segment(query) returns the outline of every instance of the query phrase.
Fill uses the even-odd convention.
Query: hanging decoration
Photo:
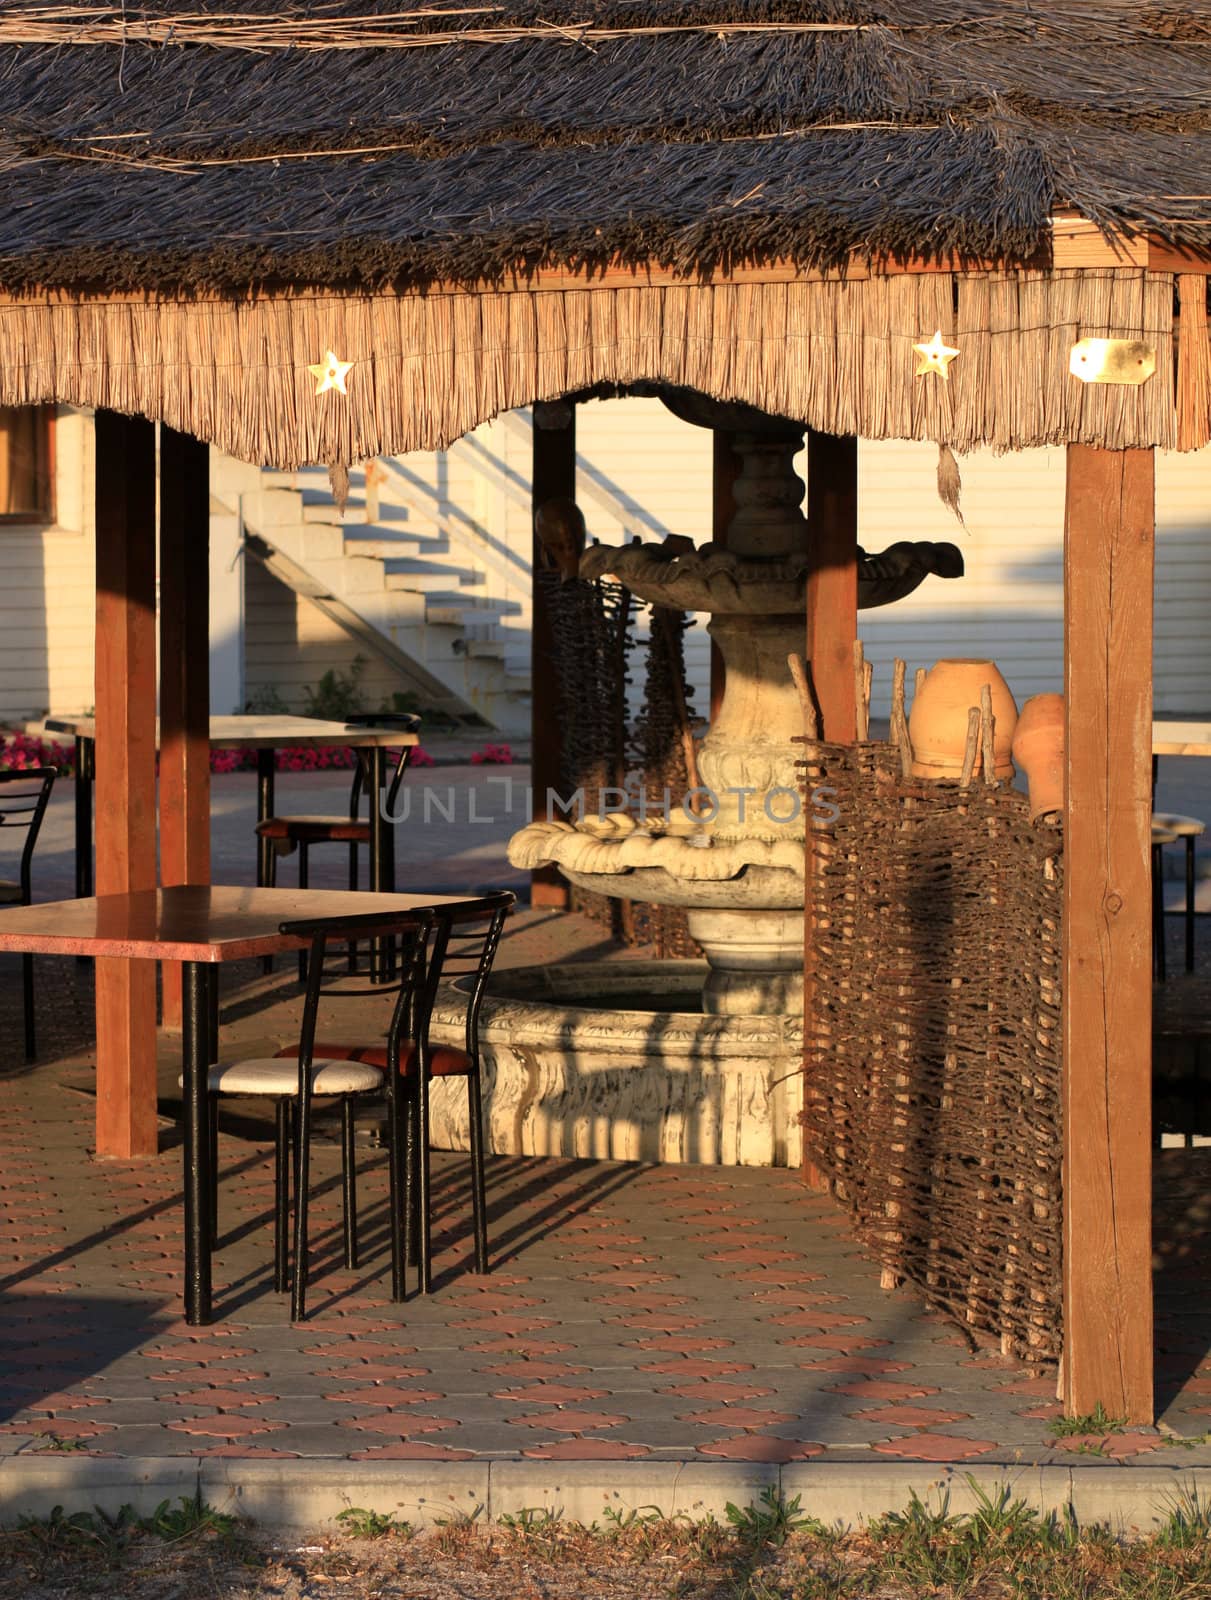
[[[316,396],[320,395],[329,390],[335,390],[342,395],[347,395],[346,377],[355,363],[341,361],[332,350],[327,350],[322,362],[308,365],[308,371],[317,379]]]
[[[939,328],[930,341],[913,344],[912,348],[920,358],[914,375],[918,377],[931,372],[936,373],[944,381],[949,381],[948,365],[962,353],[956,348],[945,345]]]

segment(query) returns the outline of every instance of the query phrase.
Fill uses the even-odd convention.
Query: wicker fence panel
[[[1060,903],[1061,835],[1057,827],[1031,825],[1024,796],[1002,785],[927,783],[901,777],[899,752],[889,744],[811,745],[804,768],[808,790],[827,784],[837,820],[819,819],[812,834],[812,1015],[808,1033],[805,1132],[810,1155],[890,1276],[914,1280],[931,1302],[973,1330],[998,1337],[1003,1351],[1034,1362],[1058,1358],[1061,1345]]]

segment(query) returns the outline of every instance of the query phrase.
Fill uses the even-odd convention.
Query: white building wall
[[[55,525],[46,528],[0,525],[0,721],[19,722],[53,710],[82,711],[93,703],[95,546],[93,512],[93,433],[90,414],[70,407],[59,407],[55,418]]]

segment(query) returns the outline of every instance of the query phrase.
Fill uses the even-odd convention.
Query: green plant
[[[524,1508],[516,1513],[504,1513],[498,1519],[500,1526],[514,1533],[529,1537],[541,1533],[548,1533],[561,1523],[562,1515],[560,1511],[547,1508]]]
[[[344,1531],[351,1537],[376,1539],[391,1536],[406,1538],[411,1536],[413,1530],[410,1524],[387,1513],[381,1513],[370,1509],[350,1506],[338,1513],[335,1520],[342,1525]]]
[[[819,1520],[802,1513],[799,1494],[787,1502],[773,1485],[767,1485],[762,1492],[758,1503],[740,1509],[730,1501],[725,1507],[726,1517],[742,1542],[754,1547],[781,1546],[792,1533],[824,1534],[826,1530]]]
[[[47,1518],[23,1517],[19,1519],[15,1542],[39,1568],[54,1560],[83,1556],[98,1557],[109,1567],[120,1562],[140,1524],[131,1506],[124,1503],[113,1516],[96,1506],[92,1512],[65,1514],[62,1506],[56,1505]]]
[[[1105,1411],[1102,1405],[1099,1401],[1094,1410],[1090,1413],[1078,1416],[1060,1418],[1052,1424],[1052,1434],[1057,1437],[1070,1437],[1075,1435],[1120,1433],[1127,1427],[1127,1417],[1111,1417]]]
[[[232,1515],[218,1511],[203,1500],[199,1491],[193,1496],[182,1496],[174,1507],[169,1499],[162,1501],[149,1516],[143,1519],[140,1525],[144,1531],[170,1543],[179,1543],[193,1538],[211,1534],[227,1538],[236,1530],[238,1519]]]
[[[307,715],[325,720],[342,721],[364,710],[361,682],[367,664],[364,657],[356,655],[351,662],[348,673],[342,673],[339,669],[331,668],[324,672],[314,687],[308,686],[304,689]]]
[[[1205,1551],[1211,1546],[1211,1502],[1201,1499],[1197,1489],[1184,1491],[1169,1502],[1169,1515],[1155,1537],[1160,1548],[1179,1550],[1198,1548]]]
[[[257,687],[245,699],[245,711],[250,714],[271,715],[279,715],[288,714],[289,708],[275,684],[270,684]]]
[[[84,1452],[89,1448],[87,1439],[74,1437],[65,1437],[52,1434],[47,1434],[42,1436],[39,1447],[41,1450],[59,1453]]]

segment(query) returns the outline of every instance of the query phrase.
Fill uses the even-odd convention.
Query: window
[[[45,523],[53,521],[52,421],[54,407],[0,407],[0,522]]]

